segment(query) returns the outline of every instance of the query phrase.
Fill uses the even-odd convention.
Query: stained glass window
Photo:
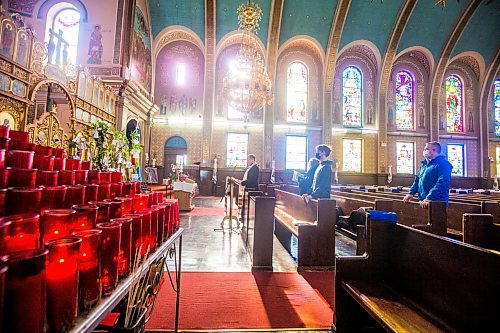
[[[496,136],[500,136],[500,79],[496,79],[494,85],[494,112],[495,134]]]
[[[396,125],[398,129],[414,129],[414,80],[410,73],[405,71],[401,71],[397,73],[396,82],[396,102],[395,106],[396,112]]]
[[[343,71],[343,83],[342,87],[343,101],[343,125],[350,127],[362,127],[362,76],[361,72],[358,68],[350,66]]]
[[[397,163],[396,173],[407,174],[414,174],[414,142],[396,142],[396,146],[397,158],[396,165]]]
[[[463,121],[463,85],[461,80],[457,75],[452,75],[446,78],[445,86],[446,96],[446,108],[447,128],[447,132],[464,132]]]
[[[447,156],[448,160],[453,166],[452,172],[452,176],[465,176],[465,144],[447,144]]]
[[[247,165],[248,136],[248,134],[244,133],[227,133],[227,160],[226,167],[246,167]]]
[[[307,161],[307,136],[286,135],[286,169],[301,170],[305,170]]]
[[[362,172],[362,139],[343,139],[343,171],[348,172]]]
[[[80,14],[75,8],[64,8],[58,12],[54,17],[51,28],[54,33],[58,36],[62,35],[62,39],[68,43],[67,52],[67,59],[71,64],[76,64],[78,41],[79,37],[80,19]],[[61,51],[61,55],[60,62],[62,63],[64,59],[64,51]],[[59,37],[57,37],[53,40],[56,46],[58,43]],[[47,42],[49,42],[49,36],[47,36]],[[57,54],[55,57],[57,63]],[[61,47],[62,50],[65,47]]]
[[[500,146],[496,146],[496,176],[499,177],[500,177]]]
[[[288,67],[287,82],[287,121],[292,122],[306,122],[306,115],[308,96],[308,72],[306,67],[302,63],[294,62]]]

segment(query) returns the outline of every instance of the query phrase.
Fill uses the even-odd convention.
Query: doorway
[[[169,176],[172,172],[172,165],[182,166],[186,165],[187,159],[187,143],[185,139],[179,136],[172,136],[166,140],[164,148],[164,163],[163,178],[169,178]]]

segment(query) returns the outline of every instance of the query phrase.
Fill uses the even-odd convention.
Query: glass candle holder
[[[56,157],[57,158],[64,158],[66,157],[66,153],[65,153],[64,149],[60,148],[53,148],[52,151],[52,155]]]
[[[148,247],[151,253],[152,249],[152,211],[147,208],[142,210],[138,213],[142,214],[142,236],[143,250],[141,253],[142,255],[147,251]]]
[[[148,199],[147,207],[149,208],[153,205],[154,199],[155,196],[154,196],[153,192],[149,192],[145,193],[143,193],[143,194],[147,195]]]
[[[113,171],[115,172],[111,172],[111,183],[121,183],[123,180],[123,173],[120,171]]]
[[[89,161],[82,161],[81,168],[83,170],[91,170],[91,162]]]
[[[132,182],[124,182],[122,188],[122,196],[126,196],[135,194],[135,188],[132,184]]]
[[[7,188],[8,186],[9,176],[11,168],[0,168],[0,188]]]
[[[55,158],[52,156],[47,156],[39,155],[35,154],[33,157],[33,168],[40,170],[53,171],[54,169],[54,162]]]
[[[109,216],[110,219],[121,218],[122,216],[122,202],[118,200],[114,199],[107,199],[103,201],[106,202],[108,202],[110,205]]]
[[[24,131],[12,130],[10,130],[9,137],[14,140],[16,140],[20,142],[28,143],[29,141],[29,133]]]
[[[76,212],[73,216],[72,230],[74,231],[87,230],[95,228],[97,219],[98,207],[95,205],[73,205],[72,208]]]
[[[65,208],[65,202],[67,190],[67,187],[63,186],[55,186],[51,187],[42,187],[41,206],[41,211],[48,209],[60,209]]]
[[[69,209],[50,209],[44,211],[42,216],[43,234],[43,241],[44,243],[51,240],[71,235],[72,221],[72,215],[76,211]]]
[[[5,257],[5,259],[9,267],[6,278],[6,282],[4,328],[4,332],[17,332],[44,333],[46,306],[46,274],[45,267],[48,250],[44,249],[37,249],[13,253]]]
[[[31,188],[36,186],[37,169],[10,168],[8,182],[8,187],[29,187]]]
[[[58,182],[58,171],[53,171],[37,170],[36,186],[47,186],[52,187],[57,186]]]
[[[158,203],[158,199],[157,192],[151,192],[150,202],[151,202],[150,206],[157,205]]]
[[[15,187],[8,189],[6,199],[6,215],[29,213],[40,213],[41,203],[42,188],[23,188]]]
[[[88,170],[76,170],[74,171],[75,175],[75,184],[83,184],[81,185],[87,184],[88,180]]]
[[[121,239],[121,223],[117,222],[109,222],[96,225],[98,229],[102,230],[101,243],[102,256],[101,259],[101,289],[104,296],[108,295],[116,288],[118,280],[118,262]]]
[[[54,162],[54,170],[65,170],[66,168],[66,158],[60,157],[55,157]]]
[[[159,205],[165,207],[165,212],[164,233],[164,238],[167,239],[172,234],[173,230],[173,219],[174,221],[173,212],[173,208],[172,210],[173,204],[171,203],[165,202]]]
[[[112,172],[108,172],[104,171],[100,173],[99,184],[110,184],[111,182],[111,180]]]
[[[34,152],[30,151],[12,150],[8,150],[6,158],[6,162],[7,166],[27,169],[31,169],[33,166],[33,160]]]
[[[0,149],[0,168],[4,168],[5,167],[6,155],[6,150],[4,149]]]
[[[109,215],[111,203],[104,201],[97,201],[95,202],[89,202],[90,205],[96,205],[98,208],[97,220],[96,223],[102,223],[110,221],[110,219]]]
[[[180,222],[179,208],[178,201],[177,199],[168,199],[164,202],[167,202],[172,203],[172,208],[173,222],[172,220],[173,231],[177,230],[179,226]]]
[[[150,247],[152,253],[156,248],[158,233],[159,213],[159,207],[153,207],[146,209],[150,211],[151,211],[151,228],[150,243]]]
[[[71,186],[75,185],[75,175],[74,171],[70,170],[60,170],[59,172],[58,181],[58,185],[67,185]]]
[[[134,211],[140,211],[143,209],[148,208],[149,196],[148,194],[136,194],[133,196],[134,206]]]
[[[0,219],[0,256],[9,254],[19,251],[41,248],[41,238],[39,216],[38,214],[31,214],[27,213],[25,214],[19,214],[7,216]]]
[[[8,268],[8,266],[4,263],[5,261],[3,258],[0,263],[0,327],[4,328],[4,323],[3,318],[5,310],[4,309],[5,291],[6,275]]]
[[[4,216],[5,214],[5,205],[6,201],[7,189],[1,189],[0,187],[0,217]]]
[[[82,239],[77,237],[71,237],[59,238],[45,243],[46,248],[49,250],[47,267],[46,271],[47,285],[47,321],[50,332],[66,332],[74,326],[77,317],[78,297],[78,256]]]
[[[132,253],[132,223],[133,219],[129,217],[125,218],[121,218],[113,219],[109,222],[118,222],[122,224],[121,230],[121,234],[120,251],[118,262],[118,271],[119,277],[123,277],[127,276],[130,272]]]
[[[100,295],[100,260],[101,254],[100,247],[102,230],[94,229],[89,230],[74,232],[73,235],[82,239],[79,256],[79,289],[78,293],[79,309],[80,312],[86,312],[94,306],[99,301]]]
[[[163,243],[164,239],[164,234],[165,234],[164,230],[165,226],[165,207],[166,206],[158,204],[160,205],[155,205],[150,208],[157,209],[158,209],[157,233],[156,242],[157,246],[159,246]]]
[[[106,199],[109,199],[111,194],[111,184],[99,184],[98,191],[97,201],[102,201]]]
[[[80,170],[81,168],[81,160],[75,159],[67,159],[66,162],[66,170]]]
[[[52,156],[52,147],[48,146],[46,146],[36,145],[36,148],[35,146],[34,151],[36,155],[47,156]]]
[[[110,192],[110,198],[119,197],[122,195],[122,191],[123,183],[111,183]]]
[[[142,242],[142,214],[128,214],[123,217],[132,219],[131,236],[131,263],[134,263],[136,254],[137,254],[139,249],[142,249],[139,253],[143,251],[144,245]]]
[[[123,197],[117,197],[113,200],[118,200],[122,203],[121,207],[122,211],[122,215],[124,215],[132,213],[133,209],[133,198],[131,197],[127,197],[121,196]]]
[[[8,149],[9,145],[10,138],[4,138],[0,137],[0,149]]]
[[[84,185],[77,185],[73,186],[67,186],[66,198],[65,203],[65,207],[68,208],[72,207],[74,205],[83,205],[87,202],[85,201],[86,191],[86,186]]]
[[[132,182],[134,186],[134,189],[135,193],[140,193],[141,191],[141,182]]]
[[[86,187],[85,198],[85,202],[96,201],[98,200],[98,193],[99,185],[95,184],[87,184]]]
[[[11,126],[8,126],[0,125],[0,138],[7,138],[9,137],[10,127]]]
[[[96,170],[90,170],[88,173],[88,183],[93,184],[100,184],[100,178],[101,172]]]

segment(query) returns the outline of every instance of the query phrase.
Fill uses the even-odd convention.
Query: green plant
[[[103,121],[98,120],[93,123],[89,137],[95,139],[91,145],[91,157],[92,163],[94,168],[98,170],[103,171],[107,170],[110,166],[110,155],[108,150],[111,142],[112,133],[110,131],[110,124]]]

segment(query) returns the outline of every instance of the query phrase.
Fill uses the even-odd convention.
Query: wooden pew
[[[369,217],[367,221],[368,231],[367,255],[336,258],[335,306],[336,324],[336,332],[361,332],[363,328],[378,325],[388,332],[477,332],[498,326],[498,302],[500,295],[500,256],[484,249],[387,221],[371,221]]]
[[[325,199],[311,200],[307,204],[299,195],[280,190],[275,190],[275,198],[276,200],[274,213],[275,223],[275,232],[278,238],[290,251],[291,247],[291,234],[295,235],[298,240],[298,269],[317,267],[333,267],[335,262],[335,200],[331,199]]]
[[[463,242],[485,248],[497,251],[500,251],[500,224],[493,223],[493,216],[490,214],[464,214],[463,219]]]

